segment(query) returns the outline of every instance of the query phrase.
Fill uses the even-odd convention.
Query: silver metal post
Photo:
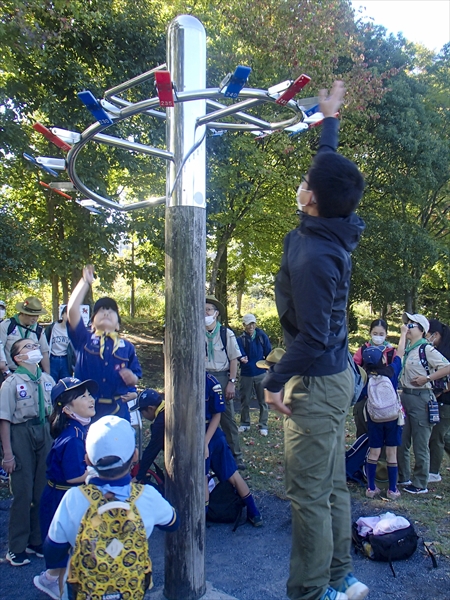
[[[205,126],[197,127],[197,120],[206,113],[205,98],[186,102],[175,102],[174,108],[167,108],[167,151],[174,156],[167,168],[166,243],[166,270],[165,409],[165,460],[167,476],[166,494],[179,513],[181,525],[177,532],[166,536],[164,595],[170,600],[198,600],[205,592],[204,546],[205,526],[204,424],[205,386],[205,328],[204,321],[206,240],[205,193]],[[167,54],[169,71],[179,93],[204,89],[206,81],[206,35],[202,24],[192,16],[179,16],[169,25]]]

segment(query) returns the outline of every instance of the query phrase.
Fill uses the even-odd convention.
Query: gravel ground
[[[264,526],[256,530],[248,523],[240,527],[233,533],[229,524],[213,524],[206,527],[206,578],[215,588],[240,600],[282,600],[286,598],[285,593],[290,546],[290,510],[288,502],[266,493],[256,493],[257,500],[264,518]],[[421,544],[416,553],[408,560],[395,563],[397,577],[393,578],[388,563],[375,563],[358,555],[354,555],[354,574],[371,588],[368,600],[450,600],[450,560],[442,557],[438,558],[438,568],[434,569]],[[44,600],[49,598],[32,586],[32,578],[45,567],[42,559],[32,558],[31,564],[20,568],[13,568],[7,563],[0,564],[0,599],[5,600]],[[153,562],[155,590],[147,593],[146,599],[150,600],[163,585],[164,563],[164,534],[156,529],[150,540],[150,550]],[[0,506],[0,556],[4,557],[7,549],[7,526],[9,501],[1,501]],[[361,505],[353,503],[354,518],[361,516]]]

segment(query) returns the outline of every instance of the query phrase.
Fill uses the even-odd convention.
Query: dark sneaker
[[[6,560],[13,566],[22,566],[30,563],[30,561],[28,557],[27,556],[26,552],[16,553],[18,554],[11,552],[13,551],[8,551],[6,555]]]
[[[345,577],[343,584],[339,587],[337,591],[342,592],[346,594],[349,600],[363,600],[367,596],[369,592],[369,588],[350,573]]]
[[[26,553],[31,555],[35,555],[39,558],[43,558],[44,556],[42,543],[41,545],[33,545],[29,544],[26,549]]]
[[[240,470],[246,470],[247,468],[246,464],[241,460],[242,461],[237,462],[237,469]]]
[[[411,494],[424,494],[428,493],[428,489],[426,488],[419,488],[411,484],[412,485],[404,486],[403,489],[404,491]]]
[[[259,527],[263,525],[263,523],[262,516],[259,514],[255,514],[255,515],[247,517],[249,522],[255,527]]]

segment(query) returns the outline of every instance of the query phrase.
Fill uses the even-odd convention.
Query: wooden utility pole
[[[204,127],[196,128],[196,119],[206,113],[205,99],[175,103],[175,107],[167,108],[167,149],[175,155],[167,170],[167,193],[165,243],[166,264],[165,409],[165,463],[167,475],[166,487],[168,499],[177,509],[181,524],[177,532],[166,536],[164,595],[170,600],[198,600],[205,592],[204,544],[205,532],[204,489],[205,379],[205,325],[204,321],[206,253],[205,145],[203,141],[193,150],[204,134]],[[206,82],[206,35],[202,24],[192,16],[179,16],[169,25],[167,54],[169,70],[178,92],[204,89]]]

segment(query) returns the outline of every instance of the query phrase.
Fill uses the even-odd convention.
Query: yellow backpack
[[[114,499],[108,501],[100,490],[95,485],[87,485],[79,487],[90,504],[81,522],[70,563],[68,583],[72,585],[76,600],[143,600],[146,590],[152,587],[152,565],[148,552],[148,542],[144,524],[135,503],[144,489],[144,485],[132,484],[132,492],[127,502],[119,502]]]

